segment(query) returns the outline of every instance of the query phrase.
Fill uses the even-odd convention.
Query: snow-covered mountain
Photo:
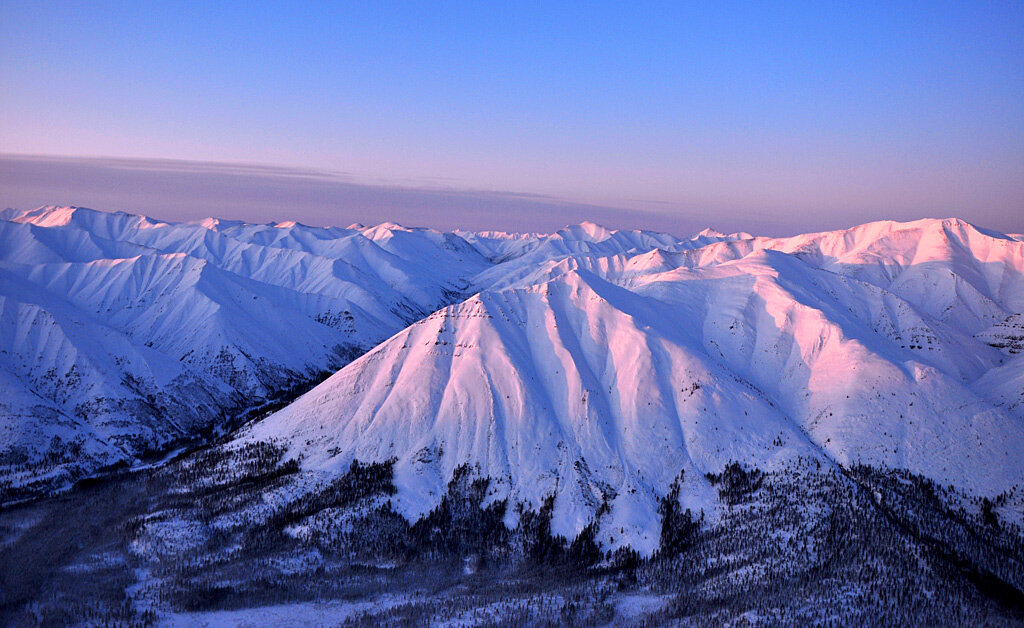
[[[345,472],[353,461],[395,461],[398,511],[414,519],[438,504],[456,468],[467,464],[491,480],[491,496],[535,506],[554,494],[554,531],[572,538],[605,506],[598,537],[608,547],[627,545],[649,553],[658,543],[658,502],[679,477],[683,504],[714,516],[719,497],[708,477],[735,461],[770,471],[806,461],[827,467],[858,462],[905,469],[980,495],[1008,494],[1019,501],[1024,481],[1024,241],[952,219],[873,223],[846,230],[779,239],[704,231],[688,239],[642,231],[614,231],[586,222],[551,234],[447,233],[395,225],[314,228],[291,222],[263,225],[217,220],[180,224],[77,208],[48,207],[0,215],[0,455],[7,489],[44,488],[193,436],[284,391],[346,365],[295,402],[241,432],[236,442],[276,441],[315,479]]]
[[[0,402],[0,475],[9,487],[51,486],[112,463],[131,460],[146,450],[161,448],[223,422],[224,418],[334,369],[437,308],[463,299],[476,279],[505,262],[550,250],[548,258],[565,252],[618,251],[674,245],[673,237],[658,234],[605,232],[590,224],[552,235],[452,234],[385,223],[374,227],[314,228],[291,222],[264,225],[209,219],[196,223],[168,223],[141,216],[71,207],[45,207],[25,212],[6,210],[0,214],[0,376],[5,394]]]
[[[467,463],[492,480],[493,497],[537,506],[545,496],[556,495],[554,530],[573,539],[605,502],[611,507],[598,533],[607,547],[627,544],[649,553],[658,543],[658,501],[682,474],[684,505],[714,513],[717,496],[706,474],[719,473],[731,460],[770,470],[808,459],[824,465],[857,463],[906,469],[979,495],[1019,494],[1024,486],[1024,406],[1022,402],[1021,313],[1024,309],[1024,243],[956,220],[926,220],[909,223],[874,223],[847,230],[779,239],[707,234],[681,242],[620,232],[614,235],[585,224],[542,239],[489,241],[485,235],[466,239],[502,261],[469,280],[478,292],[407,327],[243,435],[242,441],[282,441],[307,471],[342,474],[352,461],[395,461],[398,509],[413,519],[437,505],[455,468]]]
[[[373,230],[313,229],[294,224],[254,225],[208,220],[198,224],[172,224],[126,214],[109,214],[81,208],[48,207],[28,212],[6,212],[0,227],[0,368],[5,394],[0,404],[0,457],[8,468],[7,479],[18,484],[77,475],[196,434],[233,413],[341,365],[410,322],[455,299],[468,277],[489,262],[464,241],[446,234],[381,226]]]

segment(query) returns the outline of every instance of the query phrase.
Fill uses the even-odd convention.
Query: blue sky
[[[534,195],[579,207],[643,210],[659,225],[717,224],[726,230],[756,224],[776,233],[845,226],[871,219],[958,215],[995,228],[1024,229],[1024,3],[682,3],[536,4],[494,3],[22,3],[9,0],[0,5],[0,153],[261,164],[338,173],[338,183],[380,190],[424,191],[423,203],[437,202],[437,191]],[[266,192],[313,223],[388,213],[387,202],[345,206],[340,197],[304,205]],[[56,199],[45,198],[47,178],[27,192],[11,175],[0,179],[0,205],[41,202],[93,202],[87,193],[52,178]],[[419,215],[412,200],[395,218],[450,228],[460,215],[446,217],[440,204]],[[156,198],[141,188],[110,208],[149,210]],[[196,204],[183,196],[177,208],[163,190],[161,212],[188,214]],[[247,194],[260,198],[260,179],[252,173],[244,183]],[[497,228],[508,222],[507,207],[489,216]],[[484,206],[473,217],[488,224]],[[516,224],[532,225],[526,212]]]

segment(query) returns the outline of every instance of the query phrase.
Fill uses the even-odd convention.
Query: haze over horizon
[[[260,222],[289,219],[319,225],[387,221],[449,229],[548,230],[583,220],[684,233],[707,226],[777,235],[846,227],[873,220],[955,216],[1005,232],[1024,232],[1024,9],[1019,3],[860,6],[692,7],[500,7],[457,4],[431,8],[404,5],[159,7],[55,3],[39,6],[4,4],[0,18],[0,205],[22,209],[54,202],[149,214],[172,221],[214,216]]]

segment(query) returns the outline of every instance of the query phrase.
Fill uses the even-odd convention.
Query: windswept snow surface
[[[225,414],[368,351],[287,407],[241,432],[238,441],[273,440],[284,444],[313,478],[345,471],[352,461],[395,461],[398,510],[414,519],[438,503],[455,468],[466,463],[492,479],[493,496],[533,505],[555,495],[554,531],[572,537],[607,503],[598,536],[607,547],[626,545],[650,553],[659,541],[658,501],[681,475],[684,506],[714,515],[719,495],[706,477],[733,461],[773,470],[803,459],[824,465],[862,463],[907,469],[979,494],[994,495],[1024,485],[1024,241],[952,219],[872,223],[846,230],[775,239],[706,230],[688,239],[641,231],[614,231],[586,222],[551,234],[447,233],[392,224],[317,229],[292,222],[258,225],[212,219],[184,225],[72,207],[0,213],[0,384],[0,455],[9,485],[30,483],[49,473],[84,472],[215,424]]]

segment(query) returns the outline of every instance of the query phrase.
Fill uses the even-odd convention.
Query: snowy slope
[[[705,478],[733,460],[773,469],[802,458],[825,464],[860,462],[907,469],[985,496],[1013,489],[1024,482],[1024,408],[1021,403],[1021,361],[1013,349],[1024,301],[1024,243],[953,219],[907,223],[875,223],[848,230],[775,239],[705,233],[690,241],[659,242],[623,232],[612,238],[588,225],[536,240],[478,237],[473,244],[509,258],[471,279],[478,293],[416,322],[243,435],[243,439],[284,441],[307,469],[329,473],[344,471],[352,460],[396,460],[399,509],[414,518],[436,505],[454,468],[467,462],[495,480],[496,496],[537,505],[545,495],[555,494],[555,530],[574,537],[606,499],[612,507],[599,532],[606,543],[652,551],[658,536],[657,502],[682,471],[685,505],[713,512],[716,492]]]

